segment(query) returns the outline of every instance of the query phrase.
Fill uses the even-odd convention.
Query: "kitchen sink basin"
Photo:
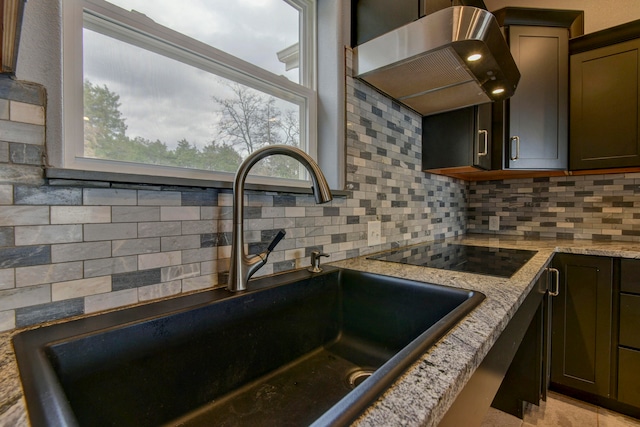
[[[173,425],[196,426],[279,425],[344,425],[353,420],[411,364],[485,297],[476,292],[379,275],[327,267],[321,275],[300,271],[251,281],[250,290],[237,295],[218,289],[23,332],[15,336],[14,345],[31,423],[38,426],[152,426]]]

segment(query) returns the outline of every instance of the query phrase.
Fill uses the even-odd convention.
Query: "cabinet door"
[[[638,104],[640,97],[640,39],[634,40],[581,53],[571,56],[571,108],[570,117],[571,141],[570,164],[571,170],[620,167],[640,166],[640,111]]]
[[[473,165],[482,169],[489,170],[492,166],[491,159],[492,123],[492,104],[483,104],[475,107],[476,111],[476,122],[474,144],[473,152],[474,160]]]
[[[611,349],[612,305],[612,258],[564,254],[559,254],[554,257],[553,264],[560,272],[560,291],[558,296],[552,300],[552,349],[551,382],[604,397],[610,397]]]
[[[435,169],[467,167],[471,166],[486,169],[491,169],[491,103],[423,117],[422,121],[423,143],[423,170],[431,170]]]
[[[508,29],[508,39],[512,54],[522,76],[515,93],[505,104],[505,149],[503,153],[506,157],[504,164],[506,169],[566,169],[568,165],[568,29],[511,25]]]

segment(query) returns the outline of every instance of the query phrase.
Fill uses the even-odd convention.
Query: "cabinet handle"
[[[549,290],[549,295],[554,297],[559,295],[559,278],[560,278],[559,274],[559,270],[555,268],[548,268],[548,271],[555,274],[554,286],[553,287],[554,290]]]
[[[480,149],[480,142],[479,145],[478,155],[479,157],[486,156],[488,153],[488,131],[484,129],[481,129],[478,131],[479,135],[485,136],[484,137],[484,148],[481,152]]]
[[[519,159],[520,149],[520,140],[519,136],[512,136],[510,139],[510,148],[511,146],[511,142],[515,140],[516,144],[515,149],[515,156],[511,155],[510,158],[510,160],[515,161]]]

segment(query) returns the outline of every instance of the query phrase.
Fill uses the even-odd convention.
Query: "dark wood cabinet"
[[[456,171],[463,172],[479,169],[491,170],[491,103],[429,116],[423,117],[423,155],[423,170],[437,172],[443,169],[455,168]]]
[[[621,259],[621,291],[626,292],[640,294],[640,260],[634,259]]]
[[[551,382],[562,387],[584,392],[607,398],[611,396],[611,385],[613,293],[613,258],[566,254],[559,254],[554,257],[553,266],[559,270],[560,277],[559,286],[559,295],[552,301],[552,343]]]
[[[585,36],[572,42],[572,52],[580,51],[571,55],[570,95],[571,99],[570,120],[570,169],[573,170],[640,166],[640,110],[639,106],[640,94],[640,38],[626,40],[630,37],[640,37],[640,20],[629,24]]]
[[[551,263],[551,268],[544,272],[501,335],[442,420],[441,426],[456,426],[470,424],[486,411],[487,400],[493,398],[491,406],[522,418],[524,401],[539,404],[539,399],[545,399],[547,387],[632,417],[640,418],[640,259],[627,259],[575,254],[556,254]]]
[[[352,3],[353,26],[352,24],[352,39],[355,45],[361,44],[396,28],[398,28],[419,18],[420,6],[419,0],[394,0],[392,3],[387,0],[354,0]]]
[[[629,349],[620,347],[619,351],[618,374],[618,401],[625,404],[631,405],[635,407],[640,407],[640,350]]]
[[[636,408],[640,408],[640,259],[622,259],[620,273],[621,278],[619,300],[619,326],[618,331],[619,335],[618,344],[617,400],[622,403]]]
[[[635,417],[640,417],[640,260],[568,254],[559,254],[554,257],[553,264],[560,272],[559,296],[552,300],[552,327],[551,388],[589,402]]]
[[[640,350],[640,295],[621,293],[620,296],[620,314],[619,337],[619,345],[628,347]]]
[[[566,169],[568,165],[568,52],[569,29],[565,28],[536,26],[510,25],[504,28],[512,54],[521,74],[521,78],[515,93],[510,99],[494,105],[494,143],[497,149],[494,159],[494,167],[501,164],[503,169],[512,170],[539,170]]]

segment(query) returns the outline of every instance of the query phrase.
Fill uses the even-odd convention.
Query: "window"
[[[278,143],[297,146],[316,157],[315,6],[312,0],[196,0],[185,2],[170,0],[64,0],[64,168],[203,179],[230,180],[243,158],[261,146]],[[280,179],[306,180],[306,170],[291,158],[274,155],[260,162],[251,172],[281,183]]]

